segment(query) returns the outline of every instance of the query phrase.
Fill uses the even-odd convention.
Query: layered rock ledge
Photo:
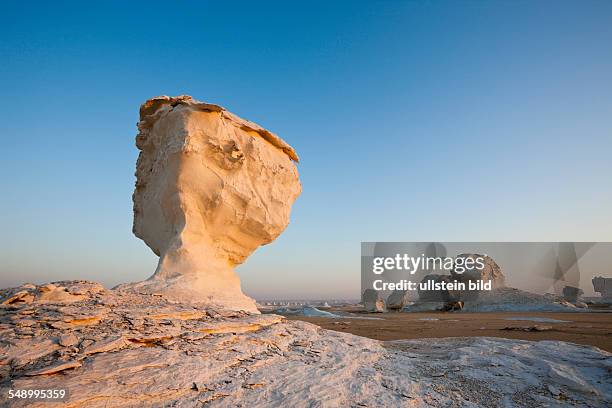
[[[8,403],[15,407],[134,407],[165,406],[186,407],[219,406],[225,407],[380,406],[556,406],[564,404],[597,407],[612,399],[612,355],[596,348],[555,341],[532,342],[487,338],[430,339],[384,343],[348,334],[329,331],[309,323],[285,320],[278,315],[259,315],[196,306],[171,300],[162,295],[109,290],[96,283],[83,281],[67,281],[44,285],[27,285],[0,291],[0,394],[6,396],[9,389],[68,389],[68,399],[61,403],[39,402],[14,399]]]

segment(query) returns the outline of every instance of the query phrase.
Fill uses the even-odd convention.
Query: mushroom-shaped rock
[[[171,97],[164,96],[150,99],[141,106],[136,145],[140,150],[136,171],[136,184],[133,196],[134,208],[133,233],[146,243],[160,259],[153,277],[143,282],[121,285],[119,289],[133,289],[143,293],[161,293],[170,299],[217,305],[230,310],[241,310],[258,313],[254,300],[243,294],[234,267],[244,262],[255,249],[276,239],[288,225],[292,205],[302,190],[295,163],[299,160],[293,148],[274,134],[251,122],[240,118],[217,105],[199,102],[188,96]]]

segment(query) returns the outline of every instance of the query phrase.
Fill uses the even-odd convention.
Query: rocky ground
[[[251,315],[170,301],[159,295],[107,290],[94,282],[70,281],[39,286],[29,285],[0,291],[0,393],[4,407],[66,406],[70,407],[227,406],[329,407],[344,406],[568,406],[608,407],[612,400],[612,355],[597,348],[556,341],[533,342],[480,337],[476,338],[426,339],[385,343],[349,334],[326,330],[307,322],[289,321],[278,315]],[[8,400],[9,390],[68,389],[68,399],[59,403],[12,398]]]

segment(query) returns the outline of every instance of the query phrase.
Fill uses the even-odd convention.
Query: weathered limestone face
[[[233,269],[244,261],[259,246],[272,242],[288,226],[291,206],[302,190],[294,162],[299,161],[295,151],[279,137],[255,124],[239,118],[219,106],[199,102],[188,96],[170,97],[163,96],[148,100],[141,106],[139,128],[136,144],[141,151],[137,162],[133,230],[160,258],[156,272],[149,280],[132,286],[143,292],[158,292],[179,300],[216,304],[229,309],[257,312],[254,301],[241,292],[239,279]]]

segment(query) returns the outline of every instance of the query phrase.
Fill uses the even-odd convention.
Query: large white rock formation
[[[472,259],[474,263],[479,258],[483,258],[484,266],[481,270],[476,266],[469,268],[460,273],[455,270],[456,269],[451,270],[451,278],[464,283],[467,288],[470,282],[477,283],[478,281],[491,282],[492,289],[496,289],[505,287],[505,277],[501,268],[495,261],[494,259],[486,255],[478,254],[460,254],[455,258]],[[461,292],[461,300],[473,300],[477,298],[481,291],[471,291],[470,289]]]
[[[140,151],[137,163],[134,202],[134,234],[143,240],[160,258],[155,274],[148,281],[124,286],[146,293],[160,293],[177,300],[215,304],[227,309],[257,312],[254,301],[242,293],[234,267],[242,263],[259,246],[272,242],[288,226],[291,206],[301,191],[296,165],[298,157],[292,147],[274,134],[253,123],[240,118],[217,105],[199,102],[188,96],[171,97],[163,96],[150,99],[141,106],[136,144]]]

